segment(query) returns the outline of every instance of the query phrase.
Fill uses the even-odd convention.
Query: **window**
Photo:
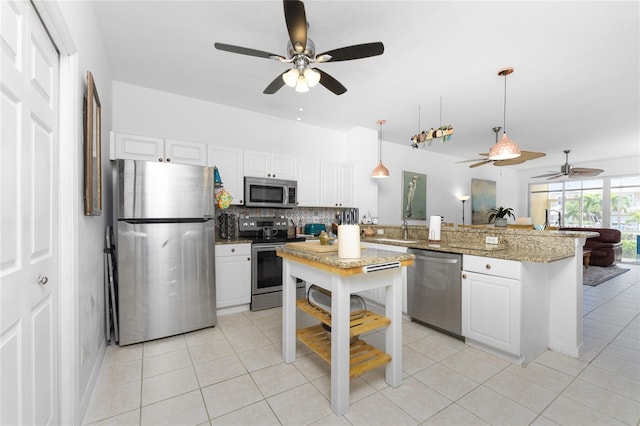
[[[638,240],[640,236],[640,176],[583,180],[569,180],[560,182],[529,184],[529,214],[535,224],[545,224],[549,226],[578,227],[592,227],[615,228],[620,230],[622,234],[623,254],[623,261],[638,261],[640,254],[638,250]]]

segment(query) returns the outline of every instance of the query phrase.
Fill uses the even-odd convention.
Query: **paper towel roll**
[[[340,225],[338,228],[338,258],[349,258],[356,259],[361,257],[360,236],[360,229],[359,225]]]
[[[441,216],[430,216],[429,235],[429,242],[439,242],[441,238]]]

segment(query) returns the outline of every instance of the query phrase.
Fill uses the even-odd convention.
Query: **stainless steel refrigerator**
[[[117,160],[116,188],[117,192],[117,232],[119,343],[125,345],[165,337],[216,325],[216,310],[214,256],[215,235],[214,228],[214,168],[154,162],[127,160]]]

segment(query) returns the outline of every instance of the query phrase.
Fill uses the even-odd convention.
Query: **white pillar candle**
[[[359,225],[340,225],[338,228],[338,258],[349,258],[356,259],[361,257],[360,236],[360,229]]]

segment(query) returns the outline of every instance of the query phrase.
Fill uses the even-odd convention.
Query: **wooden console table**
[[[283,359],[287,364],[296,360],[296,336],[331,364],[331,408],[338,417],[347,413],[349,406],[349,379],[386,363],[386,383],[394,387],[400,386],[402,379],[402,268],[412,264],[414,255],[373,249],[363,250],[361,259],[339,259],[336,253],[316,253],[286,246],[277,250],[277,255],[283,258]],[[331,291],[331,316],[321,315],[302,300],[299,307],[324,323],[331,326],[331,336],[330,341],[319,326],[297,331],[296,326],[296,277]],[[368,320],[356,324],[350,323],[350,294],[381,287],[386,287],[385,317],[368,313]],[[369,329],[388,325],[384,353],[358,339],[351,344],[351,338]],[[360,362],[349,355],[355,352],[364,355]]]

